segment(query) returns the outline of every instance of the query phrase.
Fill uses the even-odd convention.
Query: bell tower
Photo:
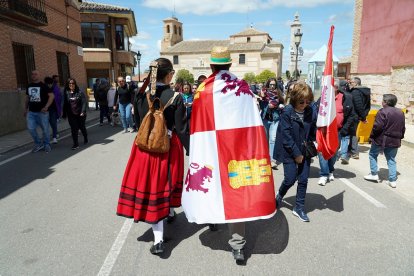
[[[163,20],[164,24],[163,31],[164,34],[163,39],[161,43],[161,52],[163,52],[169,48],[170,47],[182,41],[183,41],[183,34],[182,23],[178,21],[179,20],[175,17],[171,17]]]
[[[290,57],[289,70],[292,75],[295,69],[296,47],[295,42],[295,33],[297,32],[301,32],[301,29],[302,25],[299,18],[299,14],[300,13],[296,12],[294,19],[290,26],[291,30],[290,37]],[[302,51],[301,47],[299,47],[298,60],[298,62],[301,61]]]

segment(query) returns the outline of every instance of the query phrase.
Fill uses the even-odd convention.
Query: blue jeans
[[[356,136],[350,136],[350,140],[349,151],[351,154],[351,155],[358,154],[358,137]]]
[[[267,139],[269,144],[269,148],[270,160],[274,160],[273,158],[273,154],[275,145],[277,128],[279,123],[279,121],[275,122],[273,121],[269,121],[265,119],[263,119],[263,123],[265,128],[266,134]]]
[[[349,144],[350,140],[350,136],[340,136],[339,134],[340,138],[340,157],[344,159],[349,160],[348,151]]]
[[[306,193],[308,181],[310,166],[310,160],[304,159],[303,163],[299,164],[293,163],[283,163],[284,173],[284,179],[279,189],[279,195],[283,198],[289,189],[293,186],[297,179],[298,182],[296,197],[296,208],[303,210],[305,202]]]
[[[328,177],[329,175],[329,173],[333,173],[334,169],[335,171],[334,165],[336,161],[336,154],[331,158],[329,160],[325,160],[320,152],[319,154],[318,152],[318,156],[320,167],[320,176],[323,177]]]
[[[124,129],[126,129],[129,127],[133,128],[132,114],[131,110],[132,110],[132,103],[124,104],[119,103],[119,110],[121,118],[121,121]]]
[[[49,129],[49,113],[47,112],[33,112],[29,111],[27,114],[27,125],[29,132],[33,139],[35,144],[38,145],[42,145],[42,144],[45,146],[50,144]],[[43,139],[43,144],[42,142],[39,137],[36,128],[39,127],[42,129]]]
[[[383,151],[386,158],[387,163],[389,172],[389,181],[393,182],[397,180],[397,173],[396,162],[395,158],[397,154],[398,148],[389,148],[385,147]],[[371,148],[369,152],[369,156],[371,175],[377,175],[378,173],[377,158],[382,148],[380,146],[373,144],[371,144]]]

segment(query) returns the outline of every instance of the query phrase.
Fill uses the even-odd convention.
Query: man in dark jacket
[[[371,106],[371,93],[370,88],[361,85],[361,79],[355,76],[350,83],[351,94],[353,99],[354,109],[359,121],[366,124],[366,118],[370,110]],[[350,150],[351,157],[355,159],[359,159],[358,146],[358,140],[355,135],[351,137]]]
[[[369,153],[370,167],[371,173],[363,178],[366,180],[379,182],[377,160],[378,155],[382,150],[386,158],[389,171],[389,180],[387,183],[391,188],[396,188],[397,173],[396,160],[395,160],[398,149],[401,145],[401,141],[404,137],[405,131],[405,117],[401,110],[395,108],[397,101],[397,97],[392,94],[384,94],[382,104],[383,108],[377,113],[372,131],[370,136],[371,142],[371,148]]]
[[[358,116],[355,111],[352,94],[348,91],[347,86],[347,82],[344,80],[340,80],[339,85],[338,92],[343,95],[342,99],[343,113],[343,121],[342,125],[338,127],[339,134],[340,140],[340,156],[342,164],[348,164],[349,162],[348,148],[350,143],[351,137],[356,137],[356,131],[358,123]]]

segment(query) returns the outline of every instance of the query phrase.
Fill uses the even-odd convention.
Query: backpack
[[[175,92],[172,98],[171,98],[164,107],[158,97],[152,101],[150,98],[150,94],[149,91],[146,95],[149,107],[149,110],[143,119],[135,139],[135,143],[140,149],[148,152],[157,153],[165,153],[169,151],[170,147],[170,139],[163,111],[171,104],[179,93]],[[155,109],[154,103],[158,101],[159,105],[159,109]]]

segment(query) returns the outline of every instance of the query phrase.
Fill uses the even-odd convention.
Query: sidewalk
[[[32,137],[30,135],[27,129],[20,131],[2,136],[0,138],[0,154],[3,154],[13,150],[27,145],[33,143]],[[95,108],[90,108],[87,113],[86,123],[93,121],[99,122],[99,111],[95,111]],[[61,120],[58,124],[58,133],[70,129],[70,127],[67,120]],[[38,133],[41,135],[40,129],[38,129]]]
[[[414,125],[412,125],[406,124],[406,128],[404,140],[403,138],[402,143],[403,144],[410,147],[410,148],[414,148]]]

